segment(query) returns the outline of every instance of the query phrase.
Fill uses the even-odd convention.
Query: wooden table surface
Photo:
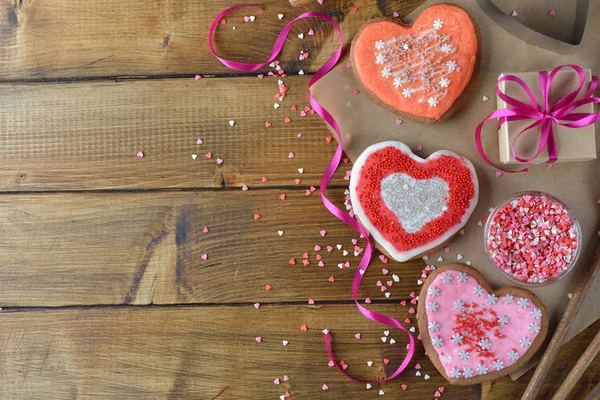
[[[0,255],[0,399],[277,399],[288,391],[292,399],[378,399],[379,386],[370,390],[349,381],[328,364],[322,328],[333,330],[336,354],[350,366],[348,372],[367,380],[391,374],[403,357],[408,337],[394,330],[390,334],[397,344],[381,343],[384,327],[363,318],[351,301],[350,286],[355,268],[339,269],[336,264],[348,261],[355,267],[353,232],[324,210],[319,194],[305,195],[310,186],[317,187],[336,146],[324,124],[316,115],[298,115],[307,104],[306,87],[311,74],[331,55],[337,39],[329,24],[303,19],[293,29],[280,58],[289,90],[279,109],[275,109],[276,79],[228,70],[209,54],[206,41],[210,21],[233,0],[43,0],[2,0],[0,10]],[[346,47],[363,22],[378,15],[407,14],[423,1],[332,0],[295,10],[284,0],[248,1],[265,7],[265,11],[241,10],[229,16],[215,38],[221,55],[245,61],[265,60],[278,31],[295,16],[306,10],[324,11],[341,23]],[[386,398],[432,399],[439,386],[446,386],[441,399],[517,399],[524,389],[532,372],[515,382],[508,378],[469,387],[450,387],[437,373],[419,345],[407,371],[383,388]],[[415,315],[399,303],[416,290],[423,263],[389,263],[384,267],[400,277],[387,300],[376,285],[384,264],[376,257],[359,294],[373,299],[371,309],[415,322]],[[599,328],[598,322],[564,346],[541,393],[544,399],[555,391]],[[572,399],[583,399],[600,378],[600,360],[594,361],[577,386]],[[340,205],[348,182],[342,179],[352,165],[342,164],[328,193]],[[325,267],[318,268],[314,246],[320,244]],[[311,54],[307,60],[297,61],[300,49]],[[254,14],[257,20],[245,23],[242,16]],[[415,363],[421,363],[421,376],[416,376]],[[301,264],[306,251],[311,265]]]

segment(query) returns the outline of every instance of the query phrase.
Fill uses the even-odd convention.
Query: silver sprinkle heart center
[[[384,178],[381,182],[381,195],[387,208],[391,210],[397,217],[404,230],[411,234],[418,232],[429,222],[441,216],[447,208],[447,200],[449,196],[449,185],[443,180],[435,177],[427,180],[418,180],[404,173],[395,173]]]

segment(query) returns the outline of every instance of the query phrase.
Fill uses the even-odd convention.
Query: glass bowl
[[[565,204],[555,197],[546,193],[537,191],[528,191],[514,194],[505,199],[493,209],[485,224],[483,242],[485,251],[490,261],[504,277],[516,285],[528,287],[538,287],[548,285],[557,281],[573,269],[581,252],[581,226],[573,213]],[[540,235],[537,223],[540,219],[532,221],[528,216],[528,208],[519,208],[520,213],[524,213],[522,220],[529,230],[515,237],[511,229],[501,232],[508,234],[512,243],[504,249],[498,249],[500,240],[498,234],[498,222],[512,221],[514,216],[503,217],[497,213],[505,210],[509,207],[515,207],[521,199],[526,199],[528,195],[533,199],[540,197],[560,206],[566,215],[567,224],[572,220],[572,227],[566,232],[569,239],[576,239],[575,249],[569,248],[570,252],[566,251],[566,255],[556,253],[547,255],[546,260],[553,256],[565,265],[559,266],[557,271],[552,274],[542,270],[548,265],[541,266],[545,260],[541,261],[540,265],[537,269],[532,261],[523,258],[525,253],[532,247],[536,250],[545,250],[537,246],[542,242],[547,242],[547,240],[542,240],[537,236],[554,238],[558,231],[552,232],[552,228],[543,230]],[[543,255],[539,255],[536,260],[544,259]]]

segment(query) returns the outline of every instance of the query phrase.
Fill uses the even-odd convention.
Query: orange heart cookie
[[[407,119],[423,123],[438,123],[452,115],[459,107],[466,97],[466,91],[479,69],[480,48],[477,28],[466,12],[462,8],[446,4],[440,4],[426,8],[412,26],[406,26],[391,20],[381,18],[370,21],[362,27],[352,42],[351,56],[354,73],[368,95],[385,107]]]

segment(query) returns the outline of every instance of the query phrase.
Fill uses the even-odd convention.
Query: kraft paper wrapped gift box
[[[574,162],[592,160],[596,158],[595,128],[593,124],[580,128],[570,128],[553,123],[553,130],[558,150],[558,162]],[[531,158],[537,153],[540,136],[541,125],[536,127],[522,134],[515,143],[515,138],[522,130],[534,122],[534,120],[525,119],[525,120],[505,122],[499,129],[499,154],[501,163],[508,164],[521,164],[513,156],[512,151],[513,143],[518,156],[522,158]],[[578,74],[572,70],[560,70],[553,79],[549,95],[550,105],[552,105],[578,88],[580,84]],[[521,86],[514,82],[505,80],[498,84],[499,90],[515,100],[529,104],[530,100]],[[542,104],[538,72],[501,74],[499,78],[508,75],[513,75],[523,80],[533,93],[538,103]],[[584,69],[585,77],[585,82],[576,100],[581,99],[588,90],[592,75],[590,69]],[[573,111],[577,113],[594,113],[594,103],[589,103]],[[546,147],[539,156],[531,162],[536,164],[545,163],[548,159],[548,151]],[[497,96],[497,109],[511,107],[504,101]]]

